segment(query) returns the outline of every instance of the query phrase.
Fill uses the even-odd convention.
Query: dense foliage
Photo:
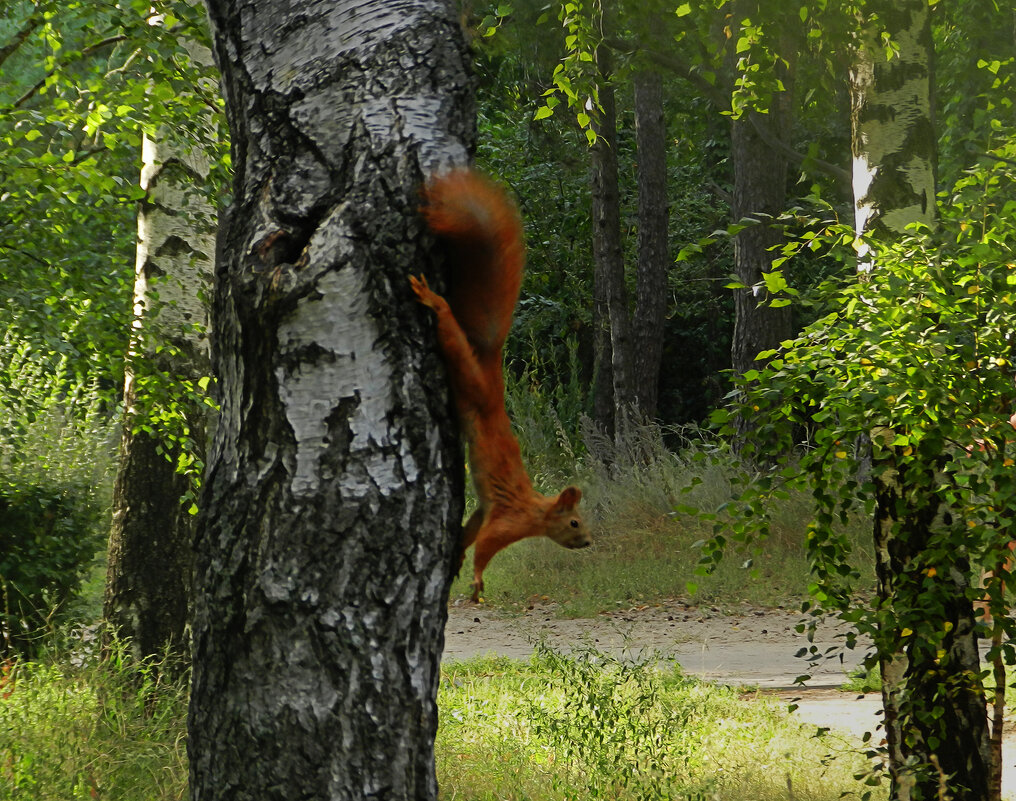
[[[202,143],[214,163],[223,164],[221,143],[214,140],[195,107],[219,108],[215,82],[189,56],[188,47],[207,39],[203,8],[187,2],[32,2],[16,0],[0,4],[0,317],[4,366],[0,371],[0,460],[5,510],[0,578],[5,584],[4,631],[30,632],[66,605],[85,566],[90,564],[108,532],[108,493],[131,324],[138,203],[145,199],[138,182],[142,136],[169,126]],[[167,396],[161,418],[171,417],[176,399]],[[147,425],[159,425],[158,414]]]
[[[732,414],[752,412],[763,424],[744,454],[765,464],[774,453],[793,453],[793,458],[764,471],[732,497],[706,553],[708,563],[718,558],[728,541],[747,543],[768,532],[771,503],[794,487],[808,487],[814,502],[814,516],[805,536],[812,571],[814,614],[833,611],[876,644],[871,660],[904,650],[910,659],[936,665],[939,673],[922,677],[939,683],[943,695],[966,687],[983,694],[987,672],[972,676],[956,669],[951,645],[957,616],[957,589],[989,611],[978,623],[995,639],[991,653],[997,683],[1004,684],[1004,665],[1016,663],[1010,639],[1016,631],[1008,609],[1016,585],[1009,560],[1016,512],[1016,407],[1014,387],[1016,312],[1016,178],[1012,144],[1008,141],[963,176],[943,198],[941,223],[934,231],[916,230],[892,243],[870,241],[876,272],[840,286],[826,286],[829,310],[755,374],[744,376],[732,409],[716,412],[715,421],[729,424]],[[887,515],[899,537],[906,539],[914,557],[897,557],[891,604],[874,598],[860,576],[844,527],[855,516],[871,517],[878,479],[885,481],[890,473],[901,489]],[[830,255],[850,256],[851,229],[832,225],[809,245],[831,244]],[[902,698],[903,710],[924,722],[935,721],[942,711]]]
[[[103,394],[94,380],[76,378],[67,361],[53,366],[48,358],[39,358],[26,344],[0,340],[0,653],[10,650],[30,650],[35,640],[67,617],[81,578],[105,541],[115,425],[111,425]]]

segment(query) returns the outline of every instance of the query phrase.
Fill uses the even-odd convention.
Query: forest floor
[[[841,690],[849,671],[859,667],[869,645],[862,640],[854,650],[843,649],[843,637],[849,627],[834,620],[820,620],[813,641],[795,629],[804,617],[797,611],[742,606],[733,608],[690,606],[676,601],[658,605],[620,609],[591,619],[564,619],[557,616],[554,604],[534,605],[520,615],[510,616],[486,606],[460,602],[451,605],[445,632],[445,660],[460,660],[494,654],[526,659],[540,640],[560,651],[588,646],[617,655],[650,656],[676,660],[686,674],[722,684],[745,687],[747,692],[770,695],[798,706],[794,713],[803,723],[830,728],[859,739],[869,730],[875,743],[883,739],[878,725],[881,708],[880,692],[861,694]],[[1016,739],[1009,725],[1004,748],[1004,786],[1011,788],[1016,780]],[[813,663],[795,654],[814,645],[824,658]],[[796,678],[806,673],[812,676],[803,687],[794,683]]]

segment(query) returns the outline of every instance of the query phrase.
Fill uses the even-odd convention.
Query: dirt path
[[[803,616],[797,612],[759,609],[746,606],[732,610],[704,607],[692,607],[674,602],[662,605],[625,609],[591,619],[559,619],[553,606],[533,608],[520,617],[507,618],[485,607],[465,604],[451,607],[446,631],[445,659],[462,659],[490,653],[519,657],[529,656],[536,641],[544,637],[550,645],[565,649],[586,643],[605,651],[657,652],[661,657],[677,659],[687,673],[714,681],[773,689],[794,689],[794,678],[809,671],[808,661],[794,654],[810,645],[805,635],[795,631]],[[836,688],[844,682],[846,672],[859,664],[864,651],[844,651],[841,647],[845,626],[822,622],[814,642],[821,653],[833,648],[834,656],[812,665],[810,688]]]
[[[661,658],[676,659],[687,674],[729,685],[753,686],[799,705],[794,714],[804,723],[830,728],[860,738],[869,730],[878,741],[881,737],[877,727],[881,704],[880,694],[857,695],[839,691],[848,671],[858,666],[866,650],[863,646],[851,651],[842,648],[842,636],[848,628],[831,620],[820,623],[813,643],[795,629],[803,617],[799,612],[778,609],[693,607],[673,602],[664,605],[622,609],[590,619],[560,619],[553,606],[538,606],[517,617],[505,617],[489,608],[463,603],[450,607],[445,633],[444,660],[460,660],[494,653],[523,659],[533,652],[534,643],[542,638],[554,647],[566,650],[586,643],[606,652],[657,653]],[[1008,731],[1003,751],[1005,798],[1012,798],[1016,777],[1016,739]],[[812,644],[829,657],[812,664],[794,654]],[[795,678],[805,673],[812,674],[804,689],[794,684]]]

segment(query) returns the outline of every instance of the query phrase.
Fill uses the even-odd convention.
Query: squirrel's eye
[[[579,524],[577,520],[573,518],[570,522],[571,527],[576,528],[578,528]]]

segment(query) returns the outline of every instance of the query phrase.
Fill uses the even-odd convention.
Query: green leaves
[[[13,3],[9,10],[10,26],[0,33],[0,50],[7,46],[0,89],[0,251],[0,325],[41,353],[68,356],[75,372],[101,377],[112,407],[122,385],[122,363],[130,314],[136,226],[136,202],[143,197],[138,176],[142,123],[152,127],[166,125],[187,131],[190,138],[202,143],[217,164],[223,163],[224,145],[216,131],[205,126],[205,109],[219,105],[213,73],[191,61],[184,46],[189,42],[208,42],[203,10],[183,1],[133,3],[74,3],[46,6],[45,23],[31,29],[32,15],[40,13],[32,3]],[[11,32],[30,30],[22,41]],[[225,171],[219,166],[215,174],[221,183]]]

